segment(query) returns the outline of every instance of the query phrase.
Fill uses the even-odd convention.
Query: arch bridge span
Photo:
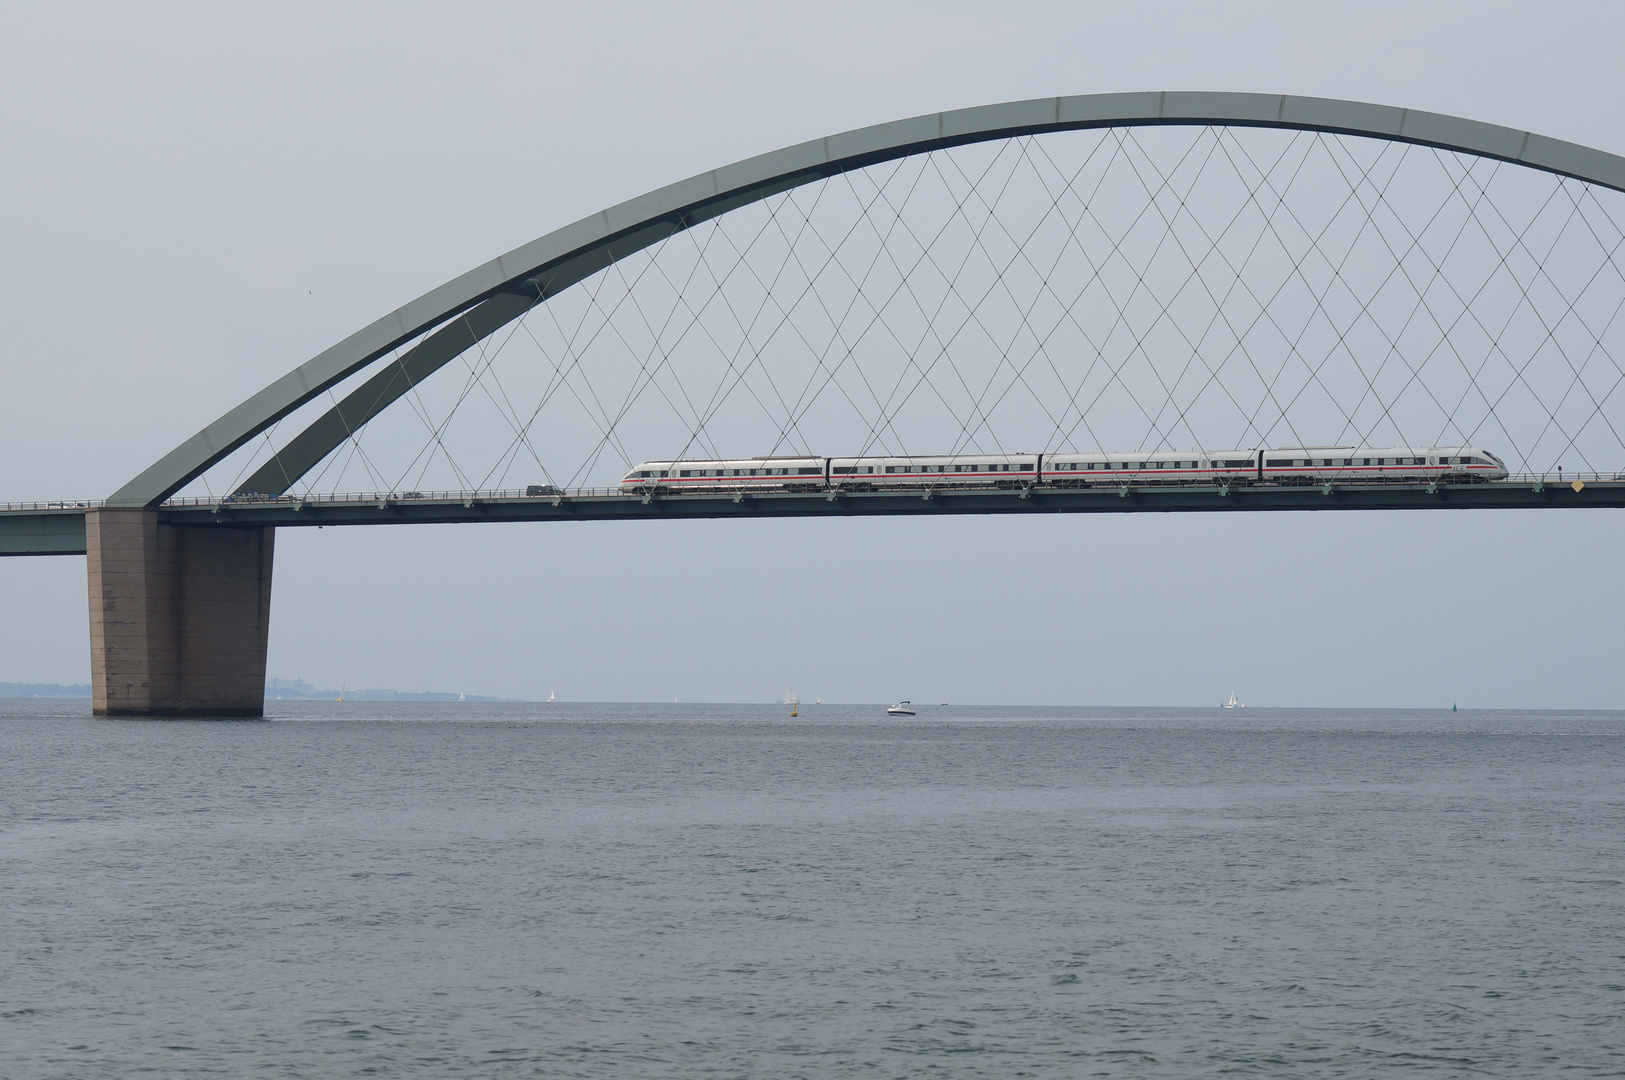
[[[608,492],[484,492],[308,498],[284,494],[358,430],[454,359],[543,303],[613,264],[687,229],[796,188],[889,161],[970,144],[1064,131],[1165,126],[1270,128],[1387,140],[1502,162],[1625,193],[1625,158],[1531,133],[1428,112],[1328,99],[1254,94],[1168,92],[1046,98],[924,115],[813,140],[709,171],[603,210],[497,257],[391,312],[284,375],[191,436],[100,503],[0,508],[0,554],[88,554],[94,708],[99,715],[261,715],[274,535],[278,526],[513,520],[595,520],[624,518],[989,513],[1625,506],[1625,484],[1613,476],[1525,477],[1499,483],[1219,487],[1124,484],[1086,489],[956,490],[687,495],[640,498]],[[286,442],[224,499],[174,498],[192,481],[308,403],[360,375],[362,383]]]
[[[386,315],[275,381],[177,447],[107,498],[109,506],[155,506],[306,402],[377,363],[380,370],[283,447],[237,489],[244,493],[280,494],[380,412],[453,359],[552,296],[675,233],[790,189],[897,158],[972,143],[1071,130],[1169,125],[1277,128],[1368,137],[1427,146],[1515,164],[1625,192],[1625,158],[1515,129],[1432,113],[1332,99],[1257,94],[1154,92],[1033,99],[932,114],[876,125],[795,145],[712,170],[605,209],[495,258]],[[427,334],[410,352],[381,364],[396,349]]]

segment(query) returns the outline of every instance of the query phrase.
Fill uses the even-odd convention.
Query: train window
[[[799,469],[799,475],[816,475],[821,474],[822,470],[814,467],[803,467]]]

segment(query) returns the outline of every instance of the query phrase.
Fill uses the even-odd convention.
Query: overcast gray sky
[[[370,320],[482,261],[604,206],[707,168],[809,138],[922,112],[1047,95],[1157,89],[1217,89],[1345,97],[1472,117],[1625,152],[1617,56],[1625,9],[1606,3],[1174,3],[478,4],[0,5],[0,377],[0,500],[103,496],[226,408]],[[1208,704],[1235,690],[1253,705],[1621,706],[1621,519],[1614,513],[1456,512],[423,527],[283,532],[279,534],[269,673],[324,683],[588,699],[769,700],[793,682],[803,699],[870,701],[944,694],[962,702]],[[0,680],[88,680],[83,558],[0,560]]]

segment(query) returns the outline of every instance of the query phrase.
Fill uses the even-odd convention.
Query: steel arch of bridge
[[[687,228],[778,193],[889,160],[975,142],[1079,129],[1165,125],[1265,127],[1370,137],[1437,148],[1511,163],[1625,192],[1625,157],[1523,131],[1445,115],[1334,99],[1236,93],[1154,92],[1033,99],[932,114],[876,125],[791,146],[694,176],[608,208],[525,244],[440,286],[367,326],[275,381],[197,433],[114,493],[108,506],[155,506],[300,406],[411,341],[423,338],[304,430],[239,487],[239,492],[281,494],[379,412],[456,356],[541,302],[612,264]]]

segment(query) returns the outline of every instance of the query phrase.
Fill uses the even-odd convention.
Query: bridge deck
[[[159,520],[167,524],[278,527],[527,521],[1036,513],[1191,512],[1625,507],[1625,480],[1595,480],[1579,487],[1547,481],[1512,481],[1483,484],[1358,484],[1319,486],[1235,485],[1231,487],[1131,484],[1120,487],[1058,488],[1039,485],[1017,490],[953,489],[843,493],[721,493],[639,496],[604,490],[531,496],[508,492],[466,495],[324,497],[225,502],[175,500],[159,508]],[[84,504],[0,509],[0,555],[84,554],[85,550]]]

